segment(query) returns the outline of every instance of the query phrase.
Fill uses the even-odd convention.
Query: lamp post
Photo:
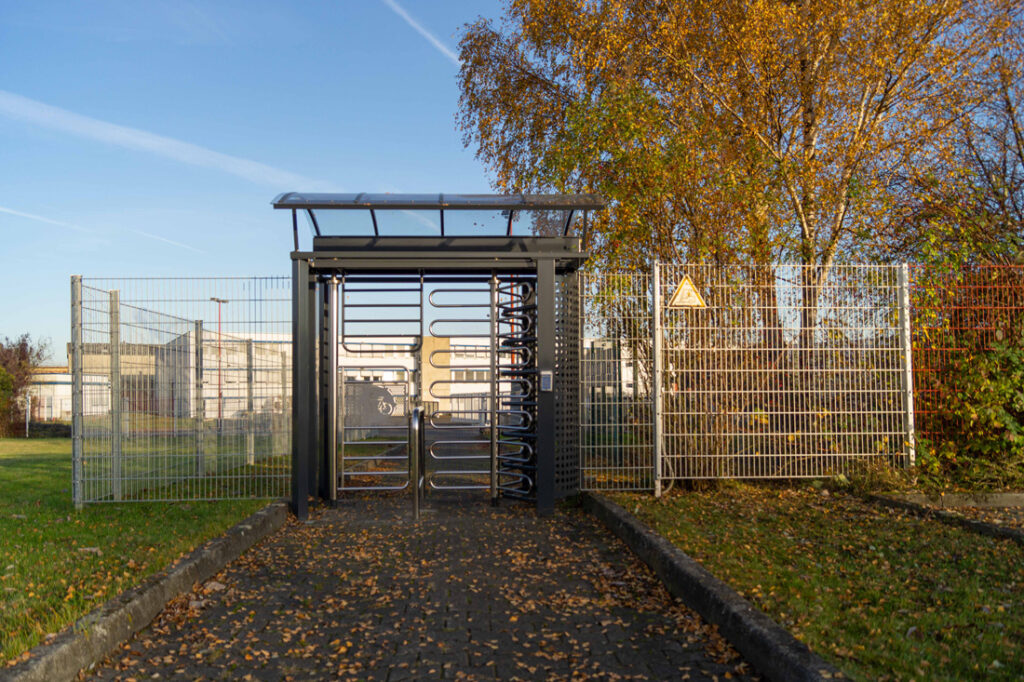
[[[211,297],[210,300],[218,304],[218,309],[218,419],[217,423],[218,437],[222,434],[222,408],[223,404],[222,381],[222,346],[221,323],[221,313],[222,305],[229,303],[229,300],[215,297]]]

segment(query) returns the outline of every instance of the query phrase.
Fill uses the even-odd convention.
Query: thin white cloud
[[[217,170],[236,176],[257,184],[270,186],[279,190],[328,191],[336,190],[332,185],[254,161],[221,153],[201,146],[141,130],[111,123],[78,114],[12,93],[0,89],[0,115],[76,136],[155,155],[188,164]]]
[[[3,213],[34,221],[57,226],[66,228],[85,233],[92,233],[92,230],[70,223],[53,219],[30,213],[24,212],[1,206],[0,207],[0,213]]]
[[[189,245],[179,242],[157,235],[135,229],[129,230],[132,232],[151,239],[159,241],[202,254],[207,254],[207,252]]]
[[[36,214],[20,211],[6,207],[0,206],[0,213],[3,213],[42,223],[61,227],[89,234],[95,234],[95,231],[75,224],[49,218]],[[157,235],[135,229],[128,230],[145,237],[199,253],[203,254],[207,254],[207,252],[189,245]]]
[[[453,63],[456,67],[461,67],[461,61],[456,53],[443,43],[435,36],[412,17],[400,6],[396,0],[381,0],[387,6],[410,26],[430,42],[433,46]]]

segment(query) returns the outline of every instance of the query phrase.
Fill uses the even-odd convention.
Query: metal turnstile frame
[[[536,368],[538,375],[557,376],[559,347],[556,326],[565,329],[566,319],[558,326],[560,283],[573,278],[586,258],[578,237],[316,237],[311,251],[292,252],[293,300],[293,388],[292,511],[302,519],[308,515],[309,496],[314,490],[327,502],[336,500],[337,480],[337,368],[338,280],[352,273],[384,277],[420,273],[437,277],[473,274],[483,276],[526,274],[536,281]],[[575,491],[556,484],[556,457],[567,456],[568,449],[557,447],[556,404],[575,404],[576,396],[556,394],[572,390],[575,382],[554,381],[548,390],[537,390],[535,503],[539,514],[552,514],[556,498]]]

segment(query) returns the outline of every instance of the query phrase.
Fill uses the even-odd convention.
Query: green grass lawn
[[[823,492],[808,486],[788,487],[736,484],[705,492],[677,492],[657,500],[647,495],[615,494],[616,500],[732,586],[821,655],[855,677],[866,680],[899,680],[1023,679],[1024,670],[1024,548],[1009,541],[984,538],[969,531],[875,507],[849,494]]]
[[[206,540],[217,535],[267,503],[266,499],[218,502],[100,504],[75,512],[71,498],[70,439],[0,439],[0,637],[0,666],[16,659],[51,633],[58,632],[95,607],[161,569]]]

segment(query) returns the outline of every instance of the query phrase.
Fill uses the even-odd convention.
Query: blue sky
[[[269,201],[281,191],[488,192],[488,177],[457,131],[457,41],[463,25],[481,15],[495,18],[501,10],[498,0],[339,0],[319,2],[97,0],[40,2],[0,2],[0,324],[0,337],[27,333],[53,341],[53,361],[62,363],[69,335],[69,275],[100,276],[287,275],[291,242],[289,216],[271,209]]]

